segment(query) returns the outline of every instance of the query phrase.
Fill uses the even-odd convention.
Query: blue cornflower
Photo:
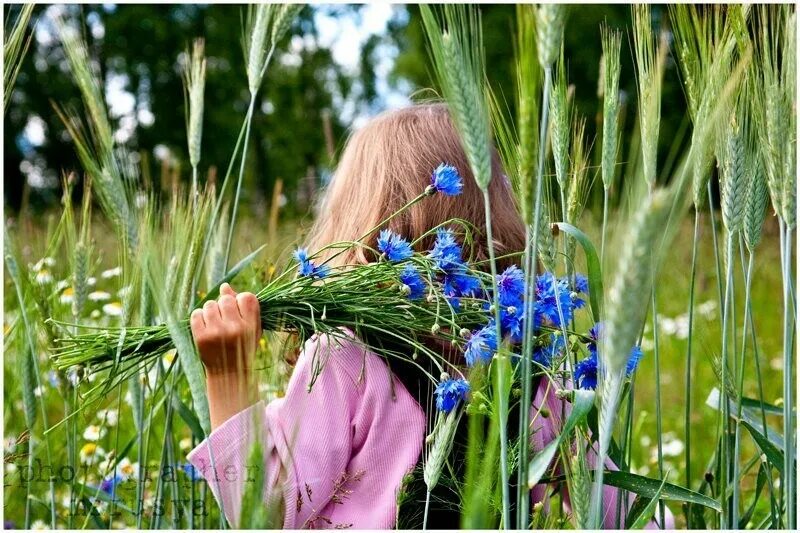
[[[380,232],[377,242],[379,251],[391,262],[399,262],[410,258],[413,254],[413,250],[408,242],[404,238],[388,229],[385,229]]]
[[[513,343],[517,343],[521,342],[522,338],[524,319],[524,310],[522,307],[510,306],[509,307],[501,308],[500,313],[501,332],[504,337],[509,339]]]
[[[299,263],[303,263],[308,262],[308,252],[306,248],[298,248],[293,252],[293,256]]]
[[[456,407],[459,401],[464,401],[470,389],[470,385],[465,379],[457,379],[448,378],[441,381],[437,386],[434,392],[436,399],[436,408],[444,413],[448,413]]]
[[[575,274],[574,283],[574,287],[577,293],[588,294],[589,290],[588,277],[582,274]]]
[[[462,253],[461,248],[456,241],[452,230],[439,227],[433,249],[429,252],[429,257],[433,259],[439,269],[446,271],[463,266]]]
[[[521,308],[523,305],[525,293],[525,288],[524,273],[517,265],[512,265],[505,270],[502,274],[498,275],[496,280],[498,293],[499,304],[505,307],[511,306]]]
[[[534,324],[538,325],[545,321],[549,322],[556,326],[561,326],[561,316],[566,323],[571,321],[574,307],[566,279],[556,279],[549,271],[543,274],[536,277],[536,301],[534,306],[535,316]],[[561,315],[559,315],[559,304],[560,306]]]
[[[320,279],[324,278],[329,274],[330,268],[325,265],[316,266],[313,262],[308,259],[308,254],[307,249],[301,248],[294,251],[293,256],[298,262],[298,274],[303,277],[310,277]]]
[[[399,276],[400,282],[409,289],[408,297],[413,300],[421,298],[424,295],[426,286],[424,280],[415,266],[411,264],[407,264],[401,272]]]
[[[604,324],[598,321],[588,332],[589,341],[587,347],[591,358],[595,359],[595,366],[598,356],[598,343],[600,343],[604,332]],[[631,349],[626,366],[626,376],[629,377],[634,373],[643,354],[642,350],[639,346],[635,346]],[[578,377],[576,365],[576,382]]]
[[[473,332],[469,339],[467,340],[464,354],[468,366],[472,366],[479,362],[489,362],[497,348],[497,336],[494,322],[491,322],[479,330]]]
[[[598,363],[597,353],[596,350],[590,350],[589,356],[576,364],[574,370],[574,379],[579,388],[596,390],[597,385]]]
[[[634,373],[643,354],[641,348],[638,346],[634,346],[631,351],[626,366],[626,375],[629,377]]]
[[[536,346],[533,353],[533,360],[539,364],[546,367],[551,366],[552,359],[556,357],[563,351],[565,344],[563,335],[550,334],[547,343],[542,345]]]
[[[197,481],[203,478],[202,477],[199,470],[197,470],[191,463],[185,462],[187,463],[177,463],[176,465],[178,469],[184,472],[191,481]]]
[[[443,281],[443,291],[446,295],[453,296],[474,296],[477,290],[481,289],[481,284],[479,279],[469,273],[463,265],[461,267],[452,269],[445,274]]]
[[[589,331],[589,337],[593,343],[597,343],[601,337],[604,329],[604,326],[602,322],[596,322]]]
[[[433,190],[449,196],[454,196],[462,193],[463,183],[462,179],[457,170],[454,166],[442,163],[433,172],[431,180],[431,185]]]
[[[114,496],[116,488],[120,483],[124,481],[122,477],[117,474],[112,475],[105,478],[101,481],[100,488],[102,491],[112,496]]]

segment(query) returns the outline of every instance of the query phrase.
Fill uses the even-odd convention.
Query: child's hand
[[[225,374],[249,372],[261,332],[260,309],[259,302],[254,294],[247,292],[238,294],[225,282],[220,289],[220,296],[217,301],[211,300],[207,301],[202,308],[192,312],[190,321],[192,333],[202,360],[209,374]]]
[[[252,374],[252,365],[258,340],[261,335],[260,304],[253,293],[237,293],[226,283],[221,286],[219,301],[209,300],[203,307],[192,312],[190,321],[192,333],[207,371],[207,387],[211,422],[213,430],[239,412],[251,405],[257,399],[257,390]]]

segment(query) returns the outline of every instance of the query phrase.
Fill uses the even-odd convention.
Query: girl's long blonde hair
[[[409,240],[415,240],[447,220],[459,217],[473,226],[471,253],[473,258],[480,261],[487,258],[483,195],[473,179],[466,156],[445,104],[420,104],[382,114],[354,133],[349,140],[307,240],[309,251],[314,253],[333,243],[356,240],[418,195],[429,185],[433,171],[441,162],[455,166],[464,180],[463,194],[453,197],[437,194],[424,200],[389,222],[388,227]],[[508,179],[504,173],[498,157],[494,152],[492,160],[492,177],[489,189],[495,250],[498,256],[519,252],[525,248],[525,231]],[[362,247],[352,246],[346,251],[335,256],[336,250],[326,250],[319,255],[323,259],[330,259],[329,265],[336,266],[366,263],[377,259]],[[433,236],[429,235],[416,246],[417,251],[429,249],[433,243]],[[377,235],[372,233],[363,241],[374,249]]]

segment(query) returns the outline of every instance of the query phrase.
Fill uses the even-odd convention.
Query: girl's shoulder
[[[342,373],[346,375],[352,383],[358,387],[363,386],[368,376],[371,381],[380,380],[381,375],[387,379],[390,375],[389,368],[383,358],[370,349],[368,345],[356,336],[352,330],[345,328],[340,328],[333,332],[314,334],[305,342],[297,363],[298,367],[307,365],[313,373],[321,375],[326,368],[332,367],[334,374]],[[374,373],[378,376],[373,378]]]

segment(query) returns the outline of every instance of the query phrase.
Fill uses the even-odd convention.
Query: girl
[[[431,384],[420,372],[392,360],[392,367],[350,334],[349,340],[311,337],[300,353],[284,397],[268,403],[256,402],[256,386],[252,374],[253,354],[260,334],[259,303],[251,292],[238,294],[226,283],[218,301],[210,301],[191,315],[191,328],[206,370],[213,433],[189,454],[189,460],[206,479],[230,522],[237,526],[242,511],[241,504],[247,482],[255,479],[246,463],[253,441],[259,438],[264,451],[266,488],[274,509],[282,507],[284,528],[343,527],[366,528],[421,527],[421,509],[416,505],[425,498],[418,467],[428,424]],[[448,219],[461,218],[474,226],[475,259],[486,259],[483,197],[470,173],[469,166],[445,104],[416,105],[381,115],[352,135],[309,237],[308,248],[314,252],[332,243],[357,239],[419,194],[430,182],[431,171],[443,162],[453,165],[464,178],[463,193],[453,198],[438,193],[391,220],[389,228],[412,241]],[[518,214],[511,188],[495,153],[489,190],[497,256],[523,251],[525,228]],[[540,450],[556,436],[562,403],[543,382],[531,407],[533,451]],[[458,527],[457,493],[442,482],[431,499],[428,527]],[[356,246],[331,259],[331,266],[365,263],[378,259]],[[604,524],[612,528],[616,523],[617,493],[606,488]],[[533,502],[547,502],[553,487],[536,486],[532,493]],[[450,460],[458,471],[462,465],[458,440]],[[320,360],[324,366],[309,391],[309,383]],[[545,405],[552,416],[533,416]],[[446,347],[440,347],[445,357],[458,357]],[[429,249],[433,242],[422,241],[418,249]],[[333,256],[323,254],[318,263]],[[512,418],[509,429],[518,426]]]

